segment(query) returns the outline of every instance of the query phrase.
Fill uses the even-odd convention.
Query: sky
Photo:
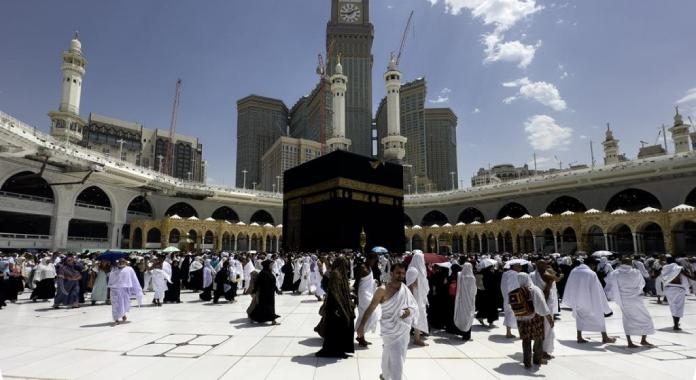
[[[374,26],[373,113],[385,92],[381,76],[386,69],[390,53],[398,49],[409,12],[414,11],[413,29],[409,31],[400,64],[404,82],[425,76],[428,88],[427,107],[451,107],[457,116],[458,178],[468,188],[471,176],[480,168],[503,163],[532,166],[535,153],[539,169],[591,163],[590,146],[592,141],[596,165],[603,164],[601,143],[608,122],[627,158],[635,158],[642,141],[652,144],[663,142],[658,135],[662,125],[672,126],[675,104],[684,116],[696,117],[696,30],[693,26],[696,0],[370,0],[370,16]],[[81,0],[48,1],[4,0],[0,4],[0,110],[48,133],[51,123],[46,113],[57,108],[60,100],[61,54],[77,29],[88,64],[82,87],[81,115],[86,118],[90,112],[144,124],[146,128],[168,129],[177,78],[182,78],[182,92],[176,133],[197,136],[203,144],[209,183],[234,187],[236,151],[236,101],[252,93],[280,99],[289,107],[316,85],[317,54],[324,51],[326,24],[330,17],[330,0],[257,0],[103,1]],[[668,152],[674,152],[673,144],[668,140]]]

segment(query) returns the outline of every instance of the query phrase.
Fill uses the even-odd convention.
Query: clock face
[[[345,22],[352,23],[356,22],[360,20],[361,12],[360,8],[356,5],[351,3],[347,3],[340,7],[339,13],[341,20]]]

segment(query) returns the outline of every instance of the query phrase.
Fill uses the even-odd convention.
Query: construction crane
[[[409,29],[412,28],[412,20],[414,13],[412,9],[408,18],[405,28],[403,32],[401,41],[399,49],[395,59],[396,66],[398,67],[403,50],[405,46],[407,33],[408,33]]]
[[[320,110],[319,133],[319,142],[321,145],[321,154],[326,153],[326,131],[328,123],[327,120],[326,103],[326,92],[329,78],[327,66],[330,60],[331,54],[332,54],[335,40],[331,39],[327,46],[327,56],[325,61],[321,53],[318,54],[318,64],[315,72],[319,75],[320,83],[320,88],[318,96],[320,97]]]
[[[172,110],[170,122],[169,135],[169,140],[168,138],[166,153],[162,162],[162,166],[160,169],[164,174],[173,175],[173,160],[174,140],[176,128],[177,115],[180,102],[181,89],[182,83],[181,79],[178,79],[176,83],[176,87]]]

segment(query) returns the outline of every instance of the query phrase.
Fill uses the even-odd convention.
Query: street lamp
[[[272,185],[272,192],[275,193],[276,191],[276,185],[274,182]]]
[[[243,189],[246,189],[246,175],[248,171],[245,168],[243,171],[242,169],[243,177]]]
[[[408,192],[410,196],[411,193],[411,184],[407,184]]]
[[[414,194],[417,194],[417,176],[413,176],[414,182]]]
[[[119,160],[123,160],[122,155],[123,145],[125,142],[125,140],[124,139],[120,139],[116,141],[116,142],[120,144],[119,155]]]
[[[455,173],[456,172],[452,171],[450,173],[452,182],[451,180],[452,191],[456,190],[455,189]]]
[[[187,172],[188,180],[191,181],[192,179],[192,175],[191,171],[189,171]]]
[[[281,177],[282,176],[278,175],[276,177],[277,182],[277,186],[278,192],[281,192],[281,183],[280,181]]]
[[[255,182],[252,183],[253,187],[253,190],[255,190],[256,186],[257,183]]]
[[[162,165],[162,161],[164,157],[163,155],[158,155],[157,157],[159,161],[159,167],[158,165],[159,171],[161,174],[163,171]]]

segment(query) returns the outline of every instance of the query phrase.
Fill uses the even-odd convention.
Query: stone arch
[[[696,187],[693,189],[692,189],[686,197],[683,203],[696,207]]]
[[[473,207],[467,207],[459,213],[458,222],[462,222],[468,224],[472,223],[473,221],[477,221],[481,223],[485,222],[484,214],[477,208]]]
[[[604,233],[601,227],[597,225],[591,225],[587,230],[587,231],[584,235],[585,241],[585,245],[590,253],[595,251],[608,249],[605,246],[605,242]]]
[[[460,253],[465,252],[464,244],[462,235],[457,232],[452,235],[452,251],[455,253]]]
[[[649,221],[636,228],[638,251],[648,254],[654,254],[656,253],[661,254],[666,252],[666,249],[664,237],[664,232],[661,226],[655,222]]]
[[[171,216],[175,214],[183,218],[188,218],[192,216],[199,217],[197,210],[193,206],[186,202],[177,202],[169,207],[165,213],[166,216]]]
[[[237,236],[237,250],[240,251],[248,251],[249,249],[249,237],[246,233],[240,232]]]
[[[673,238],[673,242],[675,251],[687,255],[696,255],[696,221],[692,220],[683,220],[674,224],[671,231]]]
[[[633,238],[631,228],[627,225],[623,223],[618,223],[620,224],[615,225],[609,229],[610,241],[609,243],[611,251],[621,254],[629,254],[634,253]]]
[[[552,214],[560,214],[566,211],[571,211],[577,213],[588,211],[587,210],[586,206],[576,198],[569,196],[564,195],[556,198],[551,202],[547,206],[545,211]]]
[[[618,209],[622,209],[631,212],[638,211],[646,207],[653,207],[658,209],[662,209],[662,205],[655,195],[647,191],[634,188],[628,188],[617,193],[610,198],[605,208],[605,211],[612,212]]]
[[[503,234],[503,238],[502,242],[503,244],[501,248],[504,252],[512,252],[513,250],[513,239],[511,231],[507,231]]]
[[[100,239],[104,241],[108,240],[108,225],[103,222],[99,222],[77,219],[72,219],[69,221],[68,232],[68,241],[72,238],[96,239]]]
[[[526,207],[516,202],[510,202],[501,207],[497,215],[497,219],[502,219],[508,216],[516,219],[524,215],[529,213]]]
[[[559,247],[560,253],[567,254],[571,254],[576,252],[578,244],[577,235],[575,229],[572,227],[567,227],[562,231],[561,236],[560,243]]]
[[[203,238],[203,244],[214,244],[215,242],[215,236],[213,232],[209,230],[207,230],[204,235]]]
[[[53,190],[46,180],[37,173],[29,171],[22,171],[11,176],[4,181],[0,190],[10,193],[19,194],[48,199],[55,200],[55,195]]]
[[[222,243],[221,250],[226,251],[232,250],[233,248],[231,235],[229,232],[225,231],[222,236]]]
[[[443,213],[437,210],[433,210],[424,215],[421,221],[421,226],[430,226],[434,224],[437,224],[441,226],[449,222],[447,216]]]
[[[142,215],[151,217],[154,213],[152,206],[148,200],[144,196],[140,195],[135,197],[130,201],[127,209],[127,213],[131,214]]]
[[[167,241],[170,244],[178,244],[181,240],[181,232],[177,229],[175,228],[170,231]]]
[[[425,247],[424,240],[420,235],[421,234],[415,234],[412,239],[412,248],[413,250],[418,249],[424,251],[425,251]]]
[[[413,225],[412,219],[406,214],[404,212],[404,224],[405,226],[412,227]]]
[[[146,243],[161,243],[161,232],[159,228],[154,227],[147,231]]]
[[[523,253],[533,252],[535,250],[534,237],[533,233],[529,229],[525,229],[519,237],[518,250]]]
[[[133,232],[133,238],[131,243],[131,247],[135,249],[139,249],[144,248],[143,245],[143,233],[141,228],[137,226]]]
[[[192,229],[188,231],[187,235],[188,239],[187,243],[193,243],[194,245],[198,243],[199,239],[199,233],[194,229]]]
[[[268,212],[264,210],[257,210],[251,217],[249,222],[250,224],[255,222],[261,225],[268,223],[275,225],[272,215]]]
[[[231,208],[227,206],[223,206],[218,208],[213,212],[211,217],[216,220],[226,220],[230,222],[235,223],[240,220],[238,214]]]
[[[111,201],[111,197],[107,194],[105,190],[98,186],[92,185],[85,188],[78,193],[75,200],[75,204],[81,204],[91,206],[96,206],[111,210],[113,202]]]

